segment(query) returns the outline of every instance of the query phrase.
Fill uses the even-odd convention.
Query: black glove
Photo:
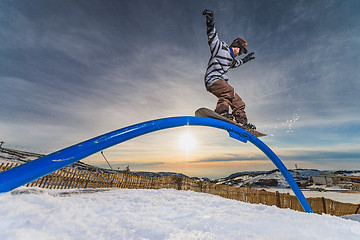
[[[243,63],[245,63],[256,58],[253,56],[254,52],[252,52],[247,55],[242,59],[241,59]]]
[[[206,16],[207,20],[207,27],[209,28],[213,28],[215,23],[214,19],[214,15],[212,11],[207,9],[205,10],[204,10],[202,14],[205,16]]]

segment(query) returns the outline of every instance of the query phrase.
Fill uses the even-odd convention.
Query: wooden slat
[[[39,185],[40,188],[46,188],[48,185],[49,181],[53,175],[53,173],[51,173],[47,175],[42,177],[42,181]]]
[[[94,172],[90,171],[89,170],[87,177],[86,175],[86,180],[83,186],[82,187],[86,189],[86,188],[90,188],[91,180],[93,176]]]
[[[4,171],[2,170],[4,165],[5,165],[5,163],[1,163],[0,166],[0,172]]]
[[[64,189],[66,186],[66,182],[67,184],[68,179],[71,175],[72,171],[72,169],[66,168],[64,168],[64,173],[60,179],[60,180],[56,188],[57,189]]]
[[[121,174],[119,175],[121,175],[118,185],[119,188],[122,188],[123,184],[125,180],[125,174],[123,173]]]
[[[98,173],[97,179],[96,188],[101,188],[101,187],[103,181],[103,177],[104,177],[102,173]]]
[[[140,186],[142,178],[141,176],[139,177],[138,177],[135,188],[138,189],[142,188]]]
[[[58,171],[53,172],[53,175],[49,183],[49,184],[48,188],[51,189],[53,189],[59,176],[59,171],[61,170],[56,170]]]
[[[106,173],[102,174],[101,175],[101,179],[100,183],[99,188],[104,188],[107,175]]]
[[[114,187],[118,188],[120,180],[121,180],[121,174],[119,173],[117,173],[117,177],[116,178]]]
[[[80,170],[76,170],[76,173],[72,180],[71,184],[69,188],[72,189],[73,189],[77,186],[76,185],[78,182],[82,173],[82,171]]]
[[[35,185],[36,187],[40,187],[43,181],[44,181],[44,177],[40,177],[36,183]]]
[[[3,167],[3,171],[6,171],[7,170],[9,165],[11,164],[9,163],[5,163],[7,164]]]
[[[90,186],[88,187],[95,188],[97,187],[97,181],[99,173],[97,172],[95,172],[92,176],[90,184]]]
[[[86,175],[85,173],[83,181],[82,183],[79,187],[83,189],[87,188],[88,182],[89,182],[89,178],[91,174],[91,171],[86,171]]]
[[[74,188],[77,188],[75,189],[79,188],[80,184],[81,186],[82,181],[84,181],[84,177],[87,172],[86,170],[80,170],[80,173],[78,177],[77,181],[74,186]]]
[[[71,171],[70,169],[71,173],[68,178],[67,178],[65,183],[64,185],[64,189],[68,189],[71,188],[73,181],[74,177],[75,178],[77,170],[75,169],[71,169]]]
[[[63,167],[62,172],[59,177],[58,182],[56,184],[55,189],[62,189],[64,186],[64,184],[66,180],[66,178],[69,174],[69,170],[68,168],[64,168]]]
[[[51,189],[54,185],[54,184],[57,179],[58,175],[58,170],[54,172],[53,173],[48,181],[48,183],[47,188]]]
[[[116,174],[112,173],[110,173],[109,184],[110,185],[108,187],[112,188],[114,184],[114,180],[116,176]]]
[[[114,175],[112,173],[108,173],[107,185],[106,188],[111,188],[112,186],[112,179]]]
[[[122,180],[120,184],[120,188],[124,188],[126,180],[127,175],[128,174],[124,173],[123,174]]]
[[[101,179],[100,183],[99,188],[104,188],[107,175],[106,173],[102,174],[101,175]]]
[[[114,183],[113,187],[116,188],[117,188],[118,182],[120,177],[120,173],[116,173],[115,176]]]
[[[80,188],[85,188],[83,189],[87,188],[88,182],[89,184],[89,179],[91,175],[91,171],[87,171],[86,176],[85,174],[83,184],[81,184]]]
[[[98,180],[100,176],[100,174],[98,171],[94,177],[92,188],[98,188],[98,185],[99,181]]]
[[[69,178],[69,183],[67,187],[68,189],[72,189],[75,183],[77,178],[78,178],[79,172],[77,169],[74,169],[72,176]]]
[[[57,176],[54,182],[52,187],[50,188],[52,189],[56,189],[59,185],[59,184],[61,181],[63,177],[63,175],[67,172],[65,172],[64,168],[61,169],[57,171]]]

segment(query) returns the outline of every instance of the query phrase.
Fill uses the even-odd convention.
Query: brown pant
[[[243,123],[241,124],[246,124],[247,122],[247,118],[245,110],[244,112],[245,107],[245,103],[242,100],[235,92],[233,87],[229,85],[226,81],[221,80],[217,80],[214,84],[210,86],[209,91],[210,92],[215,95],[218,99],[217,105],[215,111],[216,112],[220,114],[224,113],[229,111],[229,106],[231,107],[233,116],[235,117],[236,122]]]

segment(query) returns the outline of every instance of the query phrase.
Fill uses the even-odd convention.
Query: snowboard
[[[207,117],[216,119],[224,121],[235,125],[249,132],[255,136],[258,137],[266,136],[266,134],[260,132],[253,129],[248,128],[243,126],[239,124],[234,121],[222,116],[214,111],[206,108],[200,108],[195,112],[195,116],[203,117]]]

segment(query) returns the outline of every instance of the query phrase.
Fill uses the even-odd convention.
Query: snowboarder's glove
[[[214,19],[214,15],[212,11],[207,9],[205,10],[204,10],[202,14],[206,16],[207,22],[207,27],[209,28],[213,28],[215,23]]]
[[[245,63],[256,58],[253,56],[254,52],[252,52],[247,55],[242,59],[241,59],[243,63]]]

